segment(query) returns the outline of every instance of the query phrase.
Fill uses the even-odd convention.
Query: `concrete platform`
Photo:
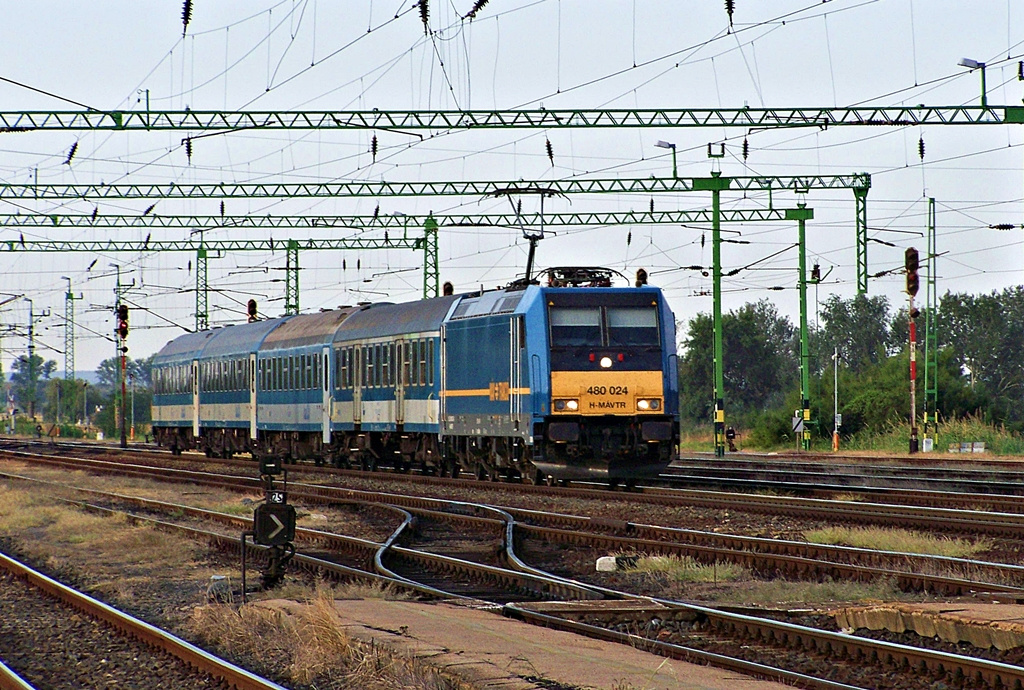
[[[358,639],[374,642],[419,658],[460,676],[479,688],[502,690],[622,688],[650,690],[686,689],[701,690],[783,690],[789,686],[758,680],[736,673],[664,658],[621,645],[593,640],[572,634],[539,627],[506,618],[495,612],[448,604],[374,600],[341,600],[336,602],[336,610],[349,634]]]
[[[850,607],[830,612],[840,627],[853,629],[862,628],[895,632],[913,631],[924,637],[937,637],[952,643],[967,642],[977,647],[1004,650],[1024,646],[1024,605],[1013,603],[999,603],[1000,594],[990,595],[989,602],[974,600],[941,603],[889,604]]]

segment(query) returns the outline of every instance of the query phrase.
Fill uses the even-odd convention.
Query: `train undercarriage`
[[[632,486],[639,478],[656,476],[671,462],[678,439],[678,428],[671,418],[560,418],[535,425],[533,446],[520,437],[451,436],[439,440],[436,434],[408,432],[375,432],[358,430],[332,433],[330,443],[323,443],[320,432],[261,431],[255,443],[250,438],[247,428],[203,428],[198,438],[192,434],[192,427],[156,427],[156,442],[178,456],[185,450],[201,450],[209,457],[228,457],[249,452],[254,457],[274,457],[288,464],[303,461],[369,471],[388,468],[405,473],[414,470],[427,474],[454,477],[466,472],[482,480],[536,483],[566,483],[572,480],[606,481],[613,486],[623,482]]]

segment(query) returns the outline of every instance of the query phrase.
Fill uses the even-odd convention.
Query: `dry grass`
[[[714,583],[749,579],[750,575],[748,571],[741,566],[730,563],[717,563],[710,565],[701,564],[689,557],[661,556],[641,556],[631,570],[644,573],[657,573],[664,574],[676,582],[710,582]]]
[[[908,530],[889,528],[861,528],[832,527],[805,532],[804,536],[808,542],[849,546],[868,549],[892,551],[907,553],[968,558],[975,554],[992,549],[993,545],[985,540],[967,540],[933,536]]]
[[[848,581],[813,583],[782,580],[774,580],[758,583],[752,587],[723,591],[712,596],[718,602],[745,603],[755,602],[761,605],[778,604],[815,604],[835,602],[897,601],[906,598],[893,581],[883,580],[869,583],[849,582]]]
[[[196,609],[190,626],[194,634],[223,653],[232,655],[266,657],[270,655],[284,660],[290,681],[322,688],[363,688],[385,690],[411,687],[442,690],[468,690],[468,685],[410,657],[393,653],[381,646],[364,643],[349,636],[335,612],[333,591],[323,588],[315,591],[293,615],[253,605],[244,606],[239,609],[223,605],[207,606]]]
[[[862,502],[866,499],[863,494],[855,493],[838,493],[832,496],[832,500],[850,502]]]

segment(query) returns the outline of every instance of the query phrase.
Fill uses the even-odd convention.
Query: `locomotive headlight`
[[[650,401],[645,399],[637,400],[637,408],[640,410],[646,410],[650,409]]]
[[[603,368],[612,368],[613,360],[607,356],[603,356],[600,361],[600,366]]]
[[[566,406],[568,410],[575,411],[579,409],[579,405],[577,400],[566,400]]]

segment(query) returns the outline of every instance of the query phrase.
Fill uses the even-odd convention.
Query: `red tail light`
[[[597,359],[596,358],[594,353],[590,353],[589,356],[589,361],[591,362],[593,362]]]
[[[617,357],[617,358],[619,362],[623,362],[625,357],[623,353],[619,353]]]

